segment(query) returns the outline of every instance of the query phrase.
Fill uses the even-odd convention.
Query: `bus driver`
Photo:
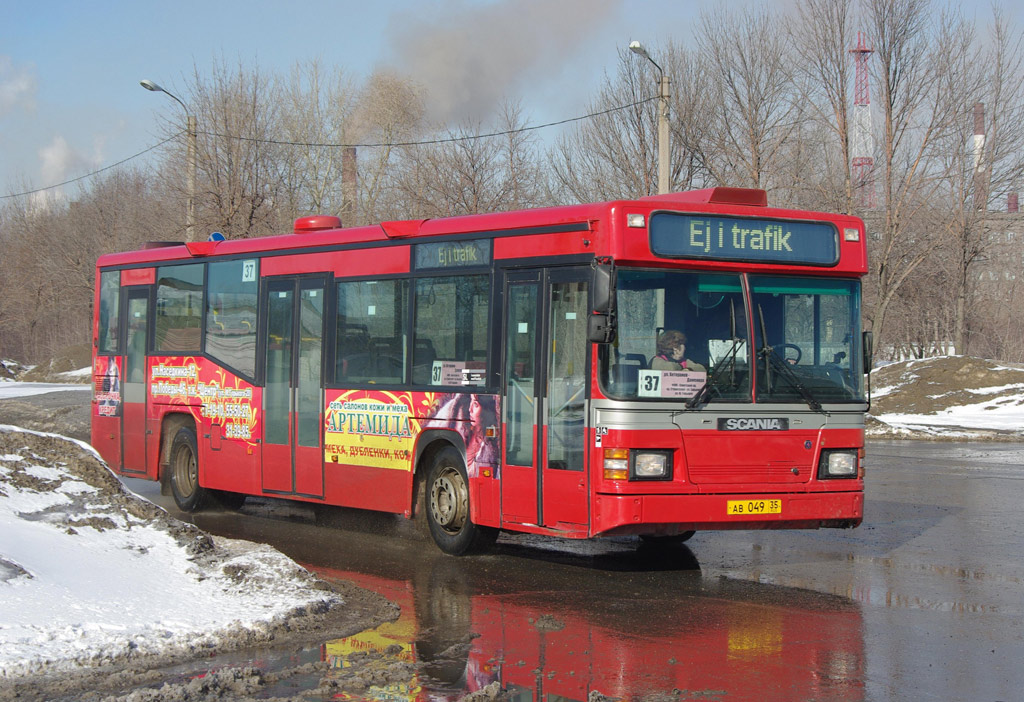
[[[656,346],[658,352],[651,361],[650,368],[654,370],[681,371],[688,371],[705,372],[705,367],[694,361],[684,358],[686,337],[684,333],[676,330],[666,330],[658,338]]]

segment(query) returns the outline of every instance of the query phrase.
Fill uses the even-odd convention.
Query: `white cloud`
[[[36,79],[32,69],[24,67],[16,67],[9,57],[0,55],[0,117],[18,106],[33,107],[36,90]]]
[[[56,136],[49,144],[38,150],[38,155],[41,161],[40,171],[43,182],[49,184],[61,182],[70,176],[79,174],[89,169],[94,161],[71,147],[63,136]]]

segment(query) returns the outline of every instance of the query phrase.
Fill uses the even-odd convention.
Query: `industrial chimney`
[[[985,173],[984,151],[985,147],[985,126],[984,103],[978,101],[974,106],[973,114],[974,130],[973,142],[974,180],[974,205],[977,210],[985,209],[987,201],[987,191]]]

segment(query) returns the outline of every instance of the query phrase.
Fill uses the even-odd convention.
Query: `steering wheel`
[[[802,351],[800,347],[794,344],[788,343],[780,344],[773,347],[774,350],[779,353],[779,357],[788,362],[791,360],[793,365],[798,364],[802,357]],[[796,359],[787,359],[783,351],[788,349],[796,351]]]

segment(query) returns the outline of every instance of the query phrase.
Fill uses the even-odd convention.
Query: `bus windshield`
[[[800,277],[765,276],[687,271],[654,271],[619,268],[617,284],[617,340],[601,349],[601,381],[607,395],[620,399],[674,399],[695,407],[707,402],[798,402],[818,409],[822,403],[864,402],[860,349],[860,298],[858,281]],[[750,292],[751,305],[748,311],[744,283]]]
[[[752,301],[757,369],[757,400],[763,402],[807,402],[812,405],[825,402],[864,402],[864,393],[860,341],[860,286],[858,281],[827,279],[752,275],[749,280]]]
[[[712,400],[751,401],[751,387],[749,334],[741,275],[685,271],[650,271],[619,268],[617,279],[617,337],[615,342],[602,349],[602,385],[610,396],[625,399],[638,398],[687,400],[692,398],[706,382]]]

